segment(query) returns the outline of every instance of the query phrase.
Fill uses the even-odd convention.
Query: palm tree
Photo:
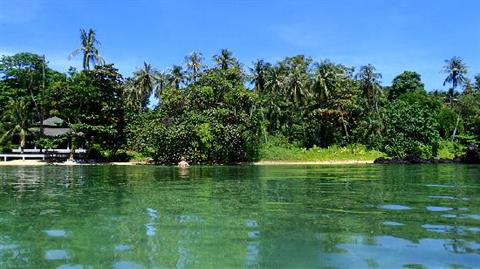
[[[374,66],[370,64],[360,67],[359,73],[356,76],[357,80],[359,80],[364,96],[366,96],[369,104],[375,107],[375,110],[378,111],[378,101],[381,94],[381,86],[380,86],[382,75],[375,72],[376,70]]]
[[[26,137],[29,132],[28,128],[30,127],[30,117],[28,103],[22,99],[17,100],[12,100],[9,102],[3,115],[3,121],[7,130],[0,138],[0,143],[4,142],[8,138],[12,137],[13,135],[18,134],[20,139],[20,143],[21,153],[25,152],[23,151],[26,144]]]
[[[445,65],[443,69],[447,76],[444,81],[443,85],[445,86],[447,83],[451,83],[452,87],[449,90],[449,99],[450,107],[453,103],[453,98],[456,87],[464,84],[467,80],[466,76],[467,72],[467,66],[460,57],[453,57],[453,58],[445,60]]]
[[[278,66],[274,66],[276,67],[270,68],[268,72],[266,72],[265,86],[265,90],[269,92],[273,92],[278,93],[281,91],[283,84],[283,72],[284,70],[280,67]]]
[[[130,91],[137,103],[140,113],[148,104],[149,98],[154,91],[155,91],[158,84],[158,72],[148,63],[144,62],[143,68],[140,69],[135,72],[134,73],[133,79],[130,87],[134,87]]]
[[[284,79],[283,84],[286,96],[295,104],[300,104],[304,99],[310,95],[308,87],[308,80],[307,73],[303,72],[302,68],[296,67],[290,71]]]
[[[238,61],[234,56],[233,58],[232,52],[226,49],[222,49],[220,55],[214,55],[213,58],[214,62],[216,63],[218,67],[224,70],[226,70],[234,66],[239,66]]]
[[[345,70],[328,61],[324,61],[314,66],[314,78],[313,82],[312,87],[313,92],[318,96],[321,102],[325,102],[329,97],[332,91],[334,91],[337,86],[338,79],[345,76]]]
[[[200,53],[194,51],[189,55],[185,57],[185,64],[188,71],[190,71],[190,76],[192,81],[195,82],[203,66],[202,65],[203,55]]]
[[[465,84],[467,81],[466,75],[467,73],[467,66],[460,57],[453,57],[453,58],[445,60],[444,72],[447,76],[444,81],[443,86],[450,82],[452,86],[448,91],[450,107],[452,107],[454,99],[455,92],[455,88],[459,85]],[[458,114],[456,122],[451,141],[453,142],[457,131],[460,120],[460,114]]]
[[[170,82],[171,86],[174,86],[176,90],[180,89],[182,83],[184,83],[185,79],[185,73],[182,68],[182,67],[178,65],[174,65],[170,73]]]
[[[159,72],[157,75],[157,86],[156,86],[154,94],[156,98],[160,100],[161,99],[161,95],[164,89],[170,86],[171,77],[170,74],[163,72]]]
[[[90,70],[90,62],[95,66],[97,64],[102,65],[104,64],[104,60],[100,55],[96,46],[101,44],[96,38],[96,34],[94,29],[89,29],[87,33],[83,28],[80,31],[81,47],[73,51],[69,56],[69,60],[80,53],[83,53],[83,58],[82,62],[84,70]]]
[[[251,78],[251,82],[252,84],[253,82],[255,91],[260,94],[264,94],[265,93],[265,89],[267,77],[267,73],[270,68],[270,64],[266,63],[262,60],[258,60],[253,63],[253,68],[250,68]]]

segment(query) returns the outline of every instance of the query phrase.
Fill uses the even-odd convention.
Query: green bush
[[[332,161],[359,160],[363,161],[372,160],[386,155],[376,150],[369,150],[366,146],[358,144],[352,144],[344,147],[333,145],[327,148],[322,148],[315,146],[309,149],[298,147],[298,145],[291,144],[283,137],[274,136],[269,138],[267,142],[261,145],[259,155],[259,159],[263,161]]]
[[[164,90],[161,96],[162,105],[154,111],[145,113],[127,127],[129,148],[151,158],[156,162],[169,164],[177,162],[183,157],[194,163],[230,163],[251,160],[257,156],[261,125],[257,95],[245,88],[241,78],[232,79],[232,76],[239,76],[235,70],[210,69],[198,81],[183,90],[171,89]]]
[[[425,158],[435,157],[438,152],[440,137],[437,127],[436,115],[426,106],[416,102],[408,102],[398,99],[389,105],[386,112],[386,129],[383,144],[383,148],[386,153],[391,156],[405,157],[407,155],[414,155]]]

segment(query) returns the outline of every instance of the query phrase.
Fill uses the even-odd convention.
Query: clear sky
[[[327,59],[350,66],[358,66],[371,63],[383,74],[383,85],[389,85],[394,76],[405,70],[419,71],[428,89],[444,89],[442,69],[444,59],[459,55],[465,60],[470,70],[469,77],[480,72],[480,1],[476,0],[315,0],[205,0],[201,1],[167,0],[0,0],[0,54],[10,54],[22,51],[28,51],[46,55],[51,67],[60,71],[66,71],[70,65],[81,68],[81,56],[69,62],[66,55],[79,46],[79,28],[94,28],[101,43],[100,52],[108,62],[113,62],[123,75],[129,75],[146,60],[162,71],[173,64],[182,63],[185,55],[195,50],[202,52],[208,61],[222,48],[230,48],[244,65],[250,66],[252,61],[259,58],[274,62],[286,56],[305,54],[317,61]]]

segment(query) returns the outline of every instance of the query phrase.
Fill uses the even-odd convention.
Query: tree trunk
[[[347,127],[346,122],[343,117],[341,119],[342,123],[345,133],[345,135],[348,141],[349,136]]]
[[[69,158],[70,161],[74,161],[75,153],[75,149],[74,136],[72,136],[71,141],[71,149],[70,153]]]
[[[457,119],[454,130],[452,136],[451,142],[453,142],[455,138],[457,132],[458,126],[460,119],[460,114],[459,116],[458,114]]]
[[[26,141],[25,137],[21,137],[20,146],[21,150],[21,154],[25,153],[24,152],[24,150],[26,142],[25,139]]]

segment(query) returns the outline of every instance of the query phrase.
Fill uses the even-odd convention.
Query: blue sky
[[[350,66],[358,66],[371,63],[383,74],[383,85],[389,85],[394,76],[405,70],[419,71],[428,89],[441,89],[444,76],[441,71],[445,59],[455,56],[463,57],[470,69],[470,77],[480,72],[480,0],[458,0],[452,1],[436,0],[366,0],[360,1],[294,0],[212,0],[208,1],[162,0],[0,0],[0,54],[10,54],[22,51],[28,51],[46,55],[51,67],[60,71],[66,71],[70,65],[80,67],[80,57],[69,62],[66,55],[79,46],[79,28],[94,28],[101,43],[100,52],[108,62],[113,62],[123,75],[129,75],[146,60],[161,70],[183,62],[184,56],[194,50],[202,52],[207,61],[222,48],[228,48],[248,67],[257,57],[274,62],[286,56],[304,54],[316,60],[328,59]]]

